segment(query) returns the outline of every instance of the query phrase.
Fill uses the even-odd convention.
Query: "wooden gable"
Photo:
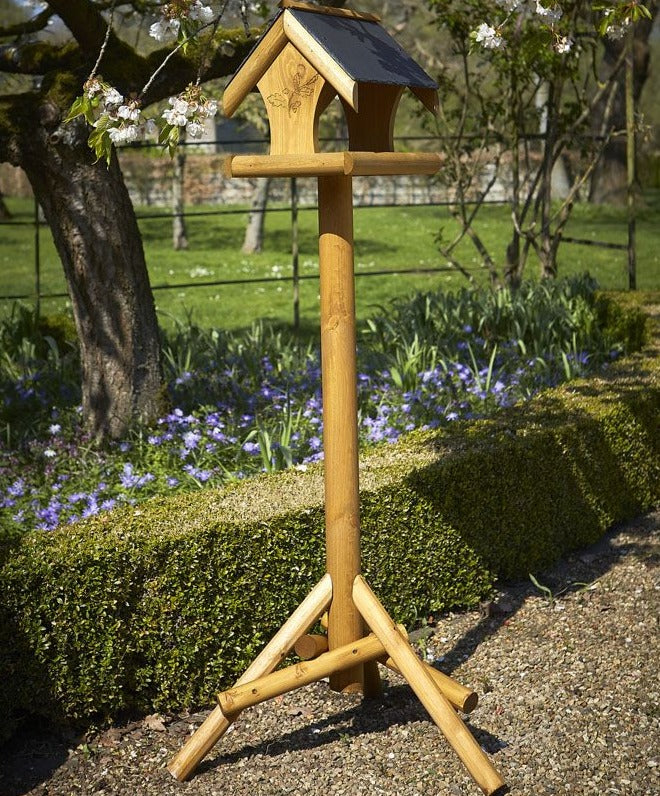
[[[257,87],[265,103],[271,130],[271,155],[318,153],[318,124],[320,115],[334,97],[339,94],[345,111],[349,132],[349,150],[354,151],[391,151],[394,118],[403,89],[410,88],[432,112],[437,109],[437,84],[379,25],[377,17],[344,9],[327,8],[288,0],[284,0],[281,10],[226,87],[223,99],[224,114],[231,116],[248,93]]]

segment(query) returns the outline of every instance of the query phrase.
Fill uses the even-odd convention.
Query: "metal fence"
[[[286,213],[290,214],[291,244],[291,276],[224,279],[152,285],[152,291],[160,291],[216,287],[232,285],[247,285],[277,283],[292,283],[293,325],[298,326],[300,318],[299,289],[301,281],[318,279],[318,275],[300,273],[299,264],[298,221],[300,212],[318,211],[317,204],[310,203],[300,204],[299,179],[289,178],[288,203],[283,206],[267,207],[262,211],[255,209],[218,208],[213,210],[201,210],[189,209],[179,212],[175,210],[161,213],[135,213],[138,221],[180,217],[185,218],[235,215],[239,214],[244,216],[251,212]],[[35,199],[32,220],[0,220],[0,226],[29,226],[33,228],[33,290],[26,292],[16,292],[0,295],[0,301],[33,300],[38,310],[42,299],[66,298],[67,292],[42,292],[41,231],[46,224],[42,217],[38,203]],[[629,234],[627,243],[616,243],[566,236],[562,236],[562,242],[575,245],[597,247],[628,253],[628,285],[631,290],[635,288],[635,236]],[[356,278],[382,277],[398,274],[427,274],[455,272],[455,267],[448,265],[431,267],[405,267],[356,273]],[[358,205],[362,208],[449,207],[457,203],[450,199],[430,201],[381,201],[378,196],[372,197],[371,203]],[[182,145],[199,150],[205,147],[213,147],[221,153],[223,149],[230,151],[238,145],[252,144],[266,146],[267,139],[242,139],[238,141],[231,140],[196,142],[186,142]],[[509,205],[508,198],[486,198],[471,202],[480,202],[485,205]],[[138,151],[155,147],[154,144],[139,144],[125,149]],[[417,136],[413,140],[429,142],[438,140]],[[530,139],[543,140],[543,135],[532,135]],[[468,271],[480,271],[481,267],[464,269]]]

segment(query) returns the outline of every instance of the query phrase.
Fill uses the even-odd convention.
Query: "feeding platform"
[[[232,177],[283,176],[316,176],[318,180],[321,335],[326,546],[326,573],[231,689],[218,694],[218,704],[167,767],[178,780],[187,779],[244,708],[328,676],[331,689],[342,692],[361,692],[367,697],[382,696],[378,662],[403,675],[485,795],[505,793],[504,781],[456,712],[474,709],[477,694],[421,661],[410,646],[406,632],[393,621],[361,574],[355,300],[354,279],[352,177],[370,175],[434,174],[443,162],[438,153],[401,153],[392,151],[394,119],[402,92],[409,88],[432,113],[437,109],[437,85],[387,33],[374,15],[283,0],[281,9],[225,89],[223,104],[226,115],[232,115],[249,92],[256,88],[263,98],[270,124],[270,155],[232,156],[225,161],[225,173]],[[320,152],[318,137],[319,115],[337,95],[343,106],[349,133],[347,152]],[[305,661],[274,671],[294,648]],[[325,615],[326,636],[308,635],[309,630]]]

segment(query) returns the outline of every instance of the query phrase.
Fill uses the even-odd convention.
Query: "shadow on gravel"
[[[61,733],[39,724],[35,721],[22,726],[9,741],[0,747],[0,795],[5,796],[21,796],[41,784],[49,780],[55,771],[69,759],[69,748],[76,745],[74,733]]]
[[[645,540],[652,531],[660,526],[660,514],[656,513],[615,525],[596,543],[572,554],[554,566],[540,573],[533,573],[540,584],[550,590],[542,593],[529,581],[521,581],[505,584],[499,590],[498,597],[494,602],[482,606],[483,618],[459,639],[451,650],[444,655],[442,671],[449,674],[474,653],[481,643],[498,632],[500,628],[514,616],[529,596],[545,596],[555,599],[583,590],[607,573],[621,558],[631,554],[647,558],[649,566],[660,566],[657,555],[645,552]],[[625,544],[614,544],[614,539],[624,528],[635,541]]]
[[[302,728],[253,744],[247,745],[234,753],[222,754],[221,744],[216,751],[221,753],[202,762],[198,770],[199,774],[258,755],[273,757],[289,752],[315,749],[342,739],[348,744],[351,739],[369,734],[386,732],[390,727],[428,721],[428,714],[406,684],[385,688],[383,700],[360,702],[349,708],[344,708],[324,719],[314,720]],[[506,746],[499,738],[467,721],[467,725],[479,743],[489,755]],[[337,700],[338,706],[342,698],[338,696]]]

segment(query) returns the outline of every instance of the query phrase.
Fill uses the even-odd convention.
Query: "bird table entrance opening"
[[[394,153],[392,137],[395,113],[402,93],[408,87],[432,113],[437,109],[437,85],[382,28],[377,17],[353,11],[282,0],[279,12],[228,84],[223,95],[224,113],[231,116],[249,92],[256,88],[264,101],[270,124],[271,147],[268,155],[229,156],[224,166],[228,177],[284,176],[316,176],[318,180],[322,378],[327,572],[232,688],[218,695],[218,705],[170,763],[167,769],[179,780],[187,779],[244,708],[327,676],[334,691],[362,692],[367,698],[381,695],[378,662],[402,673],[484,794],[504,793],[505,783],[455,711],[470,711],[476,704],[476,694],[418,659],[403,629],[396,625],[360,574],[356,342],[353,249],[352,176],[434,174],[443,162],[438,153]],[[350,144],[344,152],[320,152],[318,138],[319,115],[337,95],[345,108]],[[303,661],[291,667],[274,671],[294,647]],[[324,614],[327,637],[305,635]]]

